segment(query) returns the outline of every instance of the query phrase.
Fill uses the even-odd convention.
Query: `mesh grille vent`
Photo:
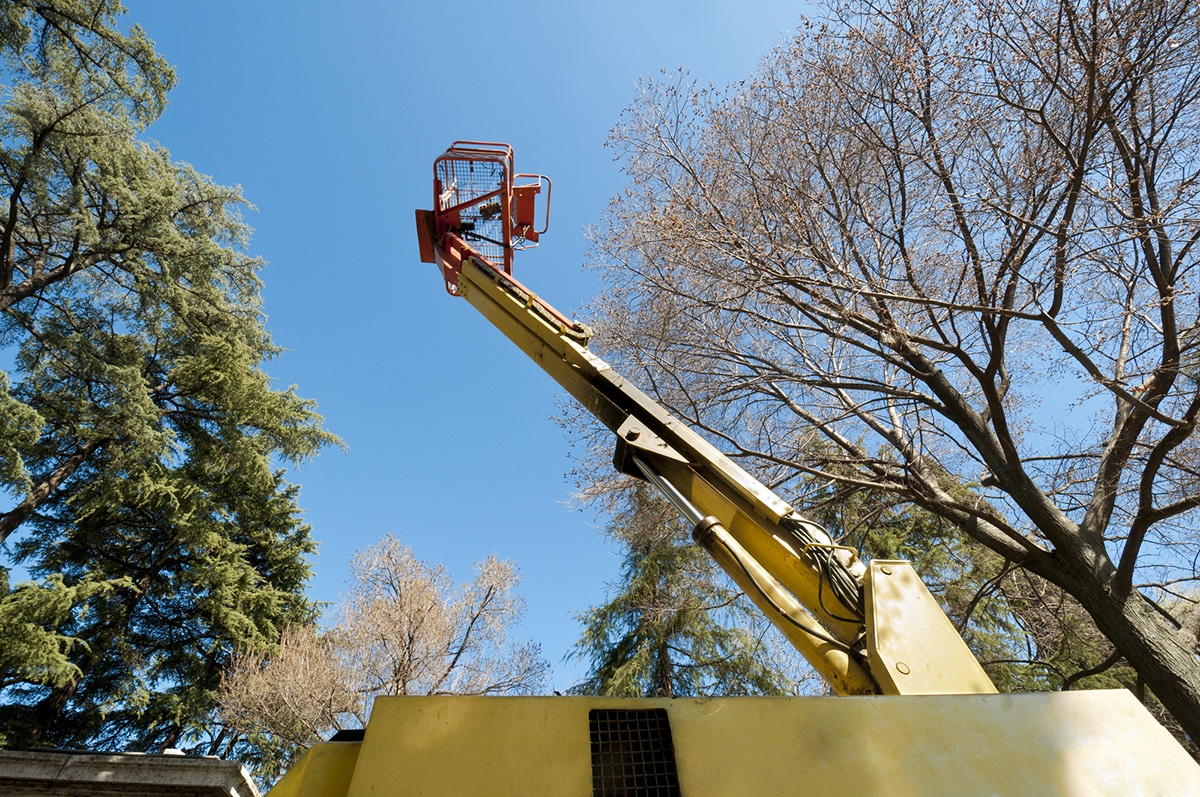
[[[667,713],[665,709],[631,710],[596,710],[590,711],[589,716],[594,797],[679,797],[680,791]]]

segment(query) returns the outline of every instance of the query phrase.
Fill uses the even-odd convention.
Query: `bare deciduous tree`
[[[475,579],[457,586],[443,567],[424,564],[389,534],[378,543],[357,553],[350,562],[349,593],[329,629],[286,629],[276,651],[239,651],[224,678],[219,698],[222,720],[236,732],[262,739],[263,761],[255,762],[259,776],[272,779],[300,753],[335,730],[366,726],[373,698],[385,695],[458,694],[534,694],[543,688],[548,667],[535,643],[511,643],[508,632],[521,621],[525,605],[515,591],[520,578],[512,563],[491,556],[477,563]]]
[[[595,234],[596,258],[607,280],[597,323],[608,357],[633,370],[669,408],[701,427],[784,492],[814,478],[885,492],[949,520],[983,545],[1070,594],[1193,738],[1200,738],[1200,674],[1196,614],[1175,609],[1196,601],[1200,450],[1194,431],[1200,409],[1200,309],[1193,286],[1200,225],[1200,11],[1188,0],[844,0],[771,54],[753,77],[724,91],[695,86],[683,75],[647,82],[611,138],[631,181]]]
[[[220,718],[230,730],[254,740],[260,760],[248,761],[260,776],[274,777],[298,753],[333,731],[355,726],[364,704],[362,696],[356,693],[337,655],[334,633],[321,634],[314,626],[284,629],[276,652],[241,649],[223,675],[218,700]]]
[[[357,554],[351,562],[351,589],[337,626],[344,661],[360,694],[366,696],[420,694],[532,694],[542,688],[547,666],[536,644],[510,644],[508,631],[521,621],[525,602],[515,593],[520,577],[512,563],[490,556],[476,564],[477,575],[471,582],[457,586],[442,566],[429,566],[417,560],[411,550],[389,535],[377,544]]]

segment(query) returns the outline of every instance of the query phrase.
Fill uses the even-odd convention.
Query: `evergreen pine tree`
[[[639,482],[628,484],[606,532],[625,549],[621,579],[608,602],[581,615],[585,633],[573,649],[573,655],[590,663],[588,678],[571,689],[574,693],[627,697],[679,697],[717,695],[783,694],[790,688],[783,675],[771,666],[769,647],[762,637],[766,629],[754,606],[722,578],[708,555],[690,539],[690,532],[671,505],[654,495],[651,487]]]
[[[0,582],[0,735],[5,744],[147,750],[181,746],[203,753],[216,753],[228,739],[210,725],[215,691],[233,648],[274,645],[286,624],[310,621],[314,608],[304,595],[313,543],[279,465],[303,460],[337,439],[324,431],[311,401],[271,386],[263,367],[278,351],[265,328],[259,297],[259,260],[245,253],[249,233],[239,214],[245,202],[238,190],[217,185],[143,136],[164,106],[175,75],[140,28],[120,28],[117,0],[12,0],[0,9],[0,315],[0,346],[10,367],[0,380],[0,536],[9,560],[33,576],[27,583]]]

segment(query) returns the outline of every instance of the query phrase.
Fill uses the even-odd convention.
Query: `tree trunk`
[[[1157,698],[1178,721],[1186,734],[1193,739],[1200,739],[1200,659],[1183,645],[1180,639],[1136,592],[1125,597],[1108,590],[1087,591],[1081,590],[1074,595],[1094,619],[1097,626],[1121,652]]]
[[[99,449],[105,444],[106,440],[93,440],[87,442],[59,465],[44,482],[38,484],[22,502],[8,512],[0,513],[0,543],[4,542],[38,507],[52,495],[54,491]]]
[[[32,739],[39,742],[47,740],[47,736],[53,731],[59,722],[66,707],[74,695],[87,671],[91,666],[90,655],[79,666],[81,671],[66,684],[53,688],[47,696],[37,703],[34,710],[35,724],[31,734]]]
[[[31,734],[35,740],[44,740],[60,721],[67,706],[74,697],[80,685],[108,646],[117,632],[128,624],[135,608],[144,595],[149,583],[149,576],[144,574],[137,581],[137,589],[125,591],[123,600],[111,610],[111,615],[107,621],[97,627],[96,632],[89,641],[77,666],[79,672],[69,683],[52,689],[35,707],[35,726]]]
[[[670,651],[668,645],[664,643],[660,645],[658,655],[658,667],[659,693],[662,697],[674,698],[673,675],[670,657]]]
[[[166,735],[159,751],[161,753],[169,749],[176,748],[182,733],[182,728],[178,723],[174,723],[170,727]]]

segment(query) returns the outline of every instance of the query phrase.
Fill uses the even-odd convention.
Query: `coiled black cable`
[[[796,513],[792,513],[782,518],[779,524],[797,540],[801,554],[818,570],[818,601],[825,612],[834,619],[854,623],[862,623],[865,618],[863,590],[858,580],[836,554],[836,550],[830,547],[829,536],[820,525]],[[833,611],[825,604],[824,589],[826,584],[836,600],[845,611]],[[843,616],[848,611],[852,616]]]

